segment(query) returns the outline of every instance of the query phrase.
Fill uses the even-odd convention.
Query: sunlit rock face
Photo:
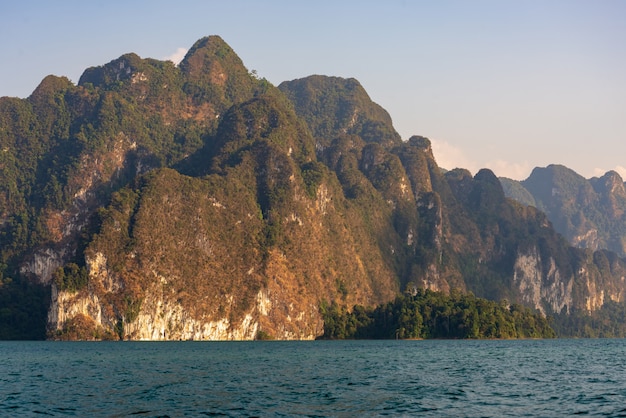
[[[48,328],[52,337],[62,337],[67,328],[73,326],[76,318],[81,318],[81,326],[89,328],[81,339],[107,338],[135,340],[251,340],[259,337],[259,331],[264,331],[266,336],[278,339],[313,339],[323,331],[319,315],[319,306],[313,304],[301,306],[296,301],[286,304],[284,300],[284,288],[271,285],[258,292],[254,300],[254,305],[237,320],[217,312],[200,316],[178,299],[178,292],[170,291],[167,278],[161,276],[145,292],[141,302],[133,306],[126,305],[126,312],[121,316],[109,302],[123,286],[106,268],[106,260],[102,254],[98,254],[90,263],[90,283],[88,288],[75,292],[60,291],[53,283],[52,299],[48,316]],[[223,307],[233,303],[233,295],[223,295]]]

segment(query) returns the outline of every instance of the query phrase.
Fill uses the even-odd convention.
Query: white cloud
[[[466,157],[461,149],[452,145],[445,141],[431,139],[433,153],[439,167],[449,170],[456,168],[463,168],[467,169],[474,174],[480,168],[478,164]]]
[[[516,180],[524,180],[529,176],[533,167],[529,162],[525,161],[521,163],[512,163],[504,160],[480,161],[476,161],[471,159],[466,156],[462,149],[454,146],[445,141],[439,140],[431,140],[434,155],[437,162],[440,167],[450,170],[456,168],[463,168],[469,170],[473,175],[482,168],[486,168],[490,169],[499,177],[507,177]]]
[[[512,163],[507,161],[501,160],[488,161],[490,162],[485,163],[485,167],[490,169],[494,172],[496,176],[501,177],[505,177],[516,180],[523,180],[529,177],[532,168],[533,168],[529,162],[525,161],[521,163]]]
[[[181,47],[179,47],[174,53],[164,58],[166,60],[172,61],[175,65],[178,65],[183,59],[188,51],[188,49]]]
[[[607,171],[606,169],[600,168],[594,168],[593,170],[592,177],[600,177],[604,175]]]

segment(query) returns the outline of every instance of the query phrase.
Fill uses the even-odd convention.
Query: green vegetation
[[[59,290],[71,292],[75,292],[85,287],[88,282],[88,275],[86,267],[80,267],[74,263],[70,263],[62,267],[58,268],[53,275],[53,279]]]
[[[554,338],[556,334],[542,315],[518,304],[499,303],[478,298],[471,294],[461,294],[458,290],[447,296],[442,293],[425,290],[418,290],[415,295],[399,295],[394,301],[369,309],[356,305],[351,312],[334,304],[323,307],[322,312],[324,320],[324,334],[322,338],[331,339],[416,339],[424,338],[463,339],[496,338],[500,339],[523,338]]]
[[[317,190],[319,186],[324,178],[325,170],[325,166],[321,163],[316,161],[312,161],[303,165],[301,169],[302,171],[302,176],[305,186],[307,194],[312,198],[316,197]]]
[[[262,330],[258,330],[255,340],[262,341],[269,341],[274,340],[274,337],[270,334],[267,332]]]
[[[50,295],[50,288],[42,285],[31,283],[26,280],[3,277],[0,281],[0,340],[40,340],[45,338],[46,334],[45,326]]]
[[[367,142],[375,142],[387,145],[400,143],[400,137],[393,127],[390,116],[383,108],[371,101],[365,90],[357,80],[315,75],[305,78],[281,83],[278,87],[293,102],[296,112],[306,121],[314,136],[326,145],[333,139],[343,134],[357,135]]]
[[[626,303],[622,302],[607,301],[600,309],[591,313],[579,310],[569,313],[556,314],[550,318],[551,325],[560,337],[579,338],[626,338]]]

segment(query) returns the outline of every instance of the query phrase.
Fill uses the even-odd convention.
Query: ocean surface
[[[373,416],[491,417],[518,416],[541,417],[582,415],[593,416],[626,416],[626,340],[601,340],[435,341],[326,341],[304,342],[0,342],[0,416],[262,416],[326,416],[349,417]]]

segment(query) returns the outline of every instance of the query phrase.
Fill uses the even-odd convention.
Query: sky
[[[257,1],[237,0],[171,1],[151,0],[65,1],[0,0],[0,96],[28,97],[46,75],[66,76],[76,84],[85,68],[104,64],[130,51],[144,58],[180,60],[197,39],[214,34],[223,37],[249,68],[274,84],[315,74],[357,78],[373,100],[389,112],[397,130],[404,140],[415,134],[431,139],[435,158],[442,168],[491,169],[498,175],[519,180],[527,178],[533,168],[561,163],[589,179],[614,169],[626,180],[626,1],[618,0],[484,0],[460,1],[379,0]]]

